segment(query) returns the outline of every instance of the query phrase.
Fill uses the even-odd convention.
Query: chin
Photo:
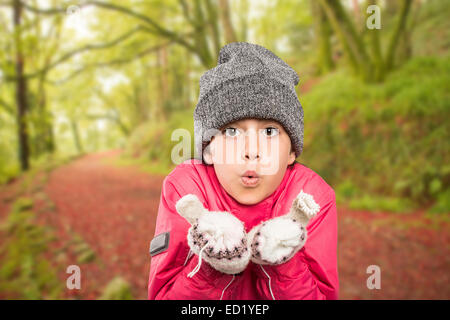
[[[235,200],[242,204],[247,205],[253,205],[258,203],[262,200],[261,197],[257,196],[253,194],[245,195],[240,194],[239,196],[237,195],[235,196]]]

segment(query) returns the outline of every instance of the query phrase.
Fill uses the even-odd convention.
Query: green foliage
[[[339,184],[335,187],[336,199],[338,203],[344,203],[349,199],[356,197],[360,192],[356,186],[350,181],[352,180],[345,180],[345,181]]]
[[[19,212],[32,209],[33,205],[33,200],[29,198],[25,197],[20,197],[13,203],[12,208],[12,212]]]
[[[349,202],[349,208],[354,209],[359,209],[371,211],[375,211],[379,210],[384,211],[400,213],[406,213],[411,211],[414,206],[409,199],[393,197],[382,197],[375,195],[364,194],[363,196],[356,198],[351,199]]]
[[[8,162],[10,163],[3,163],[6,162],[6,158],[2,158],[0,155],[0,184],[2,184],[6,183],[12,179],[20,174],[20,168],[18,163]]]
[[[428,210],[429,213],[436,214],[446,213],[446,214],[450,213],[450,189],[448,189],[444,191],[437,194],[437,200],[435,204]]]
[[[439,0],[429,0],[424,3],[423,2],[418,14],[417,20],[413,26],[414,30],[413,38],[414,46],[414,55],[418,56],[437,55],[447,55],[450,47],[450,21],[448,17],[450,13],[450,2]]]
[[[80,235],[76,234],[74,234],[72,239],[71,244],[73,244],[73,250],[74,252],[77,256],[77,263],[80,264],[92,262],[96,259],[96,255],[95,252],[89,245]]]
[[[110,281],[105,288],[100,296],[99,300],[133,300],[133,296],[131,292],[131,288],[128,282],[120,277],[116,277]]]
[[[32,200],[28,198],[20,198],[13,204],[12,209],[9,213],[6,220],[1,226],[1,232],[5,234],[5,241],[1,244],[0,251],[0,295],[7,298],[18,299],[55,299],[59,297],[62,290],[62,285],[57,276],[57,272],[47,259],[44,254],[48,249],[49,243],[54,240],[51,230],[47,227],[43,227],[36,224],[35,219],[35,215],[32,210]]]
[[[182,154],[180,149],[178,155],[182,157],[180,161],[186,160],[194,155],[193,116],[192,118],[193,111],[176,113],[166,122],[155,123],[150,121],[143,124],[134,130],[128,142],[127,148],[125,149],[124,158],[133,159],[138,163],[151,165],[158,172],[163,174],[168,173],[175,164],[172,160],[172,154],[174,147],[180,144],[183,140],[178,137],[176,141],[172,141],[172,135],[176,129],[181,129],[186,130],[185,134],[186,138],[190,137],[190,149],[187,150],[187,154]]]
[[[450,147],[450,129],[448,121],[450,114],[450,58],[422,58],[414,58],[402,68],[389,76],[384,84],[367,85],[341,71],[329,75],[318,85],[301,99],[305,114],[305,147],[302,160],[322,175],[331,185],[335,184],[339,199],[357,199],[352,202],[353,207],[376,208],[397,211],[403,206],[407,208],[412,203],[418,206],[427,204],[442,198],[442,190],[446,190],[450,185],[450,168],[448,164],[448,151]],[[381,200],[376,197],[386,197],[390,200]],[[410,199],[410,204],[400,199]]]
[[[11,119],[4,114],[0,108],[0,184],[4,184],[20,173],[20,166],[17,153],[15,147],[16,139],[11,137],[11,133],[15,128],[13,124]]]

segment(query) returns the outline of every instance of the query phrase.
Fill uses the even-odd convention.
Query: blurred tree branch
[[[100,44],[89,44],[71,51],[64,54],[54,62],[47,64],[44,68],[28,74],[24,74],[23,77],[27,79],[35,78],[43,73],[47,73],[52,69],[76,55],[86,51],[93,50],[99,50],[109,48],[114,46],[124,41],[143,29],[141,26],[138,26],[120,36],[112,41]],[[6,82],[7,81],[16,81],[19,77],[5,74],[4,78]]]
[[[129,63],[141,58],[162,48],[162,47],[170,45],[174,43],[174,40],[171,40],[165,43],[156,46],[152,46],[143,50],[136,54],[130,57],[111,60],[111,61],[86,64],[82,67],[76,70],[70,74],[66,77],[58,80],[48,80],[45,82],[55,85],[60,85],[65,83],[69,81],[78,75],[92,68],[101,67],[107,67],[115,65],[120,65]]]
[[[218,8],[209,1],[205,2],[198,0],[193,1],[194,7],[191,11],[187,1],[183,0],[178,0],[182,9],[183,15],[186,20],[194,29],[193,35],[194,43],[190,43],[185,39],[185,35],[179,34],[163,27],[148,16],[126,7],[108,2],[98,1],[93,0],[83,2],[82,7],[93,6],[108,10],[116,11],[134,18],[144,23],[143,30],[150,33],[170,39],[183,46],[191,52],[197,55],[204,66],[208,68],[212,67],[215,61],[210,53],[208,45],[208,40],[205,27],[210,27],[215,50],[218,51],[220,47],[220,41],[219,30],[217,26],[217,14]],[[227,0],[220,0],[220,12],[223,13],[222,20],[224,27],[227,31],[226,36],[228,42],[236,40],[229,16],[222,12],[224,8],[228,10],[228,4]],[[67,7],[43,8],[38,8],[30,5],[22,1],[24,9],[36,13],[50,15],[61,13],[66,13]],[[208,16],[206,19],[201,3],[206,4],[206,9]]]
[[[85,1],[82,5],[83,7],[88,6],[94,6],[105,9],[116,11],[135,18],[142,21],[150,27],[142,28],[151,33],[157,34],[164,37],[172,39],[185,47],[192,52],[196,52],[196,48],[192,45],[185,41],[181,36],[176,33],[161,26],[149,17],[143,14],[134,11],[128,8],[118,5],[106,2],[96,1]],[[49,8],[43,9],[34,7],[24,3],[23,5],[25,10],[31,11],[35,13],[45,14],[49,15],[61,13],[65,13],[67,9],[66,7],[53,8]]]
[[[118,113],[117,109],[110,109],[113,111],[114,115],[110,114],[89,114],[88,113],[87,118],[93,120],[97,120],[102,119],[111,121],[117,124],[119,128],[124,135],[124,136],[128,136],[130,132],[129,128],[123,123],[120,118],[120,114]]]
[[[115,102],[111,100],[108,96],[105,95],[101,89],[97,88],[93,88],[93,91],[99,99],[103,101],[107,105],[109,109],[106,114],[98,114],[88,113],[87,118],[96,120],[103,119],[111,121],[117,124],[119,128],[125,137],[129,135],[130,131],[127,125],[123,122],[121,118],[120,113],[117,107],[115,107]]]

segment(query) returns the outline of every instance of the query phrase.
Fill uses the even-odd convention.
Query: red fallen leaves
[[[163,177],[151,176],[129,167],[113,167],[104,163],[102,159],[117,156],[115,151],[89,155],[54,170],[50,175],[45,191],[56,206],[55,211],[48,210],[38,214],[40,222],[53,227],[58,240],[51,244],[51,250],[59,249],[64,253],[57,257],[52,251],[48,251],[48,260],[59,266],[58,274],[65,288],[67,266],[78,262],[72,246],[68,245],[78,233],[96,254],[96,260],[81,264],[81,290],[63,290],[64,299],[96,299],[109,281],[117,275],[124,277],[131,285],[134,299],[146,299],[150,258],[148,251],[150,242],[153,237]],[[450,237],[448,222],[438,223],[439,228],[433,230],[430,220],[424,217],[424,212],[405,214],[375,213],[350,210],[338,206],[338,262],[340,286],[340,299],[450,299],[449,279],[450,261],[449,247]],[[369,275],[366,271],[369,265],[378,265],[381,269],[381,290],[369,290],[365,284]],[[0,218],[4,217],[8,207],[5,198],[11,198],[15,188],[14,183],[0,189]],[[38,213],[43,202],[36,201],[34,211]]]
[[[93,299],[98,298],[102,290],[114,276],[120,275],[130,282],[135,299],[146,299],[148,275],[150,265],[149,244],[153,237],[160,191],[154,192],[155,188],[160,190],[164,177],[149,176],[129,167],[116,167],[105,165],[101,159],[117,155],[114,153],[100,153],[86,156],[68,165],[60,167],[52,172],[45,191],[55,204],[57,209],[57,221],[53,221],[59,230],[63,230],[66,234],[67,241],[70,237],[70,231],[80,235],[95,252],[97,259],[92,262],[80,265],[82,277],[81,284],[82,290],[66,290],[65,297],[70,298]],[[77,264],[76,258],[67,259],[67,264]],[[61,278],[65,280],[69,275],[62,273]]]
[[[450,271],[449,245],[450,241],[449,224],[443,220],[438,224],[436,229],[432,228],[429,219],[425,217],[423,212],[419,212],[408,214],[372,213],[346,210],[345,208],[338,208],[338,214],[339,224],[338,259],[340,286],[340,299],[450,299],[450,294],[448,269]],[[378,265],[381,270],[381,290],[369,290],[366,285],[367,278],[372,274],[366,274],[366,270],[369,265]]]

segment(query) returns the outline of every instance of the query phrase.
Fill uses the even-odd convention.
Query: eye
[[[224,133],[225,133],[226,136],[231,137],[235,137],[239,135],[240,133],[238,129],[231,127],[225,129],[221,132]]]
[[[263,129],[265,135],[271,137],[275,136],[279,134],[279,129],[274,127],[270,127]]]

